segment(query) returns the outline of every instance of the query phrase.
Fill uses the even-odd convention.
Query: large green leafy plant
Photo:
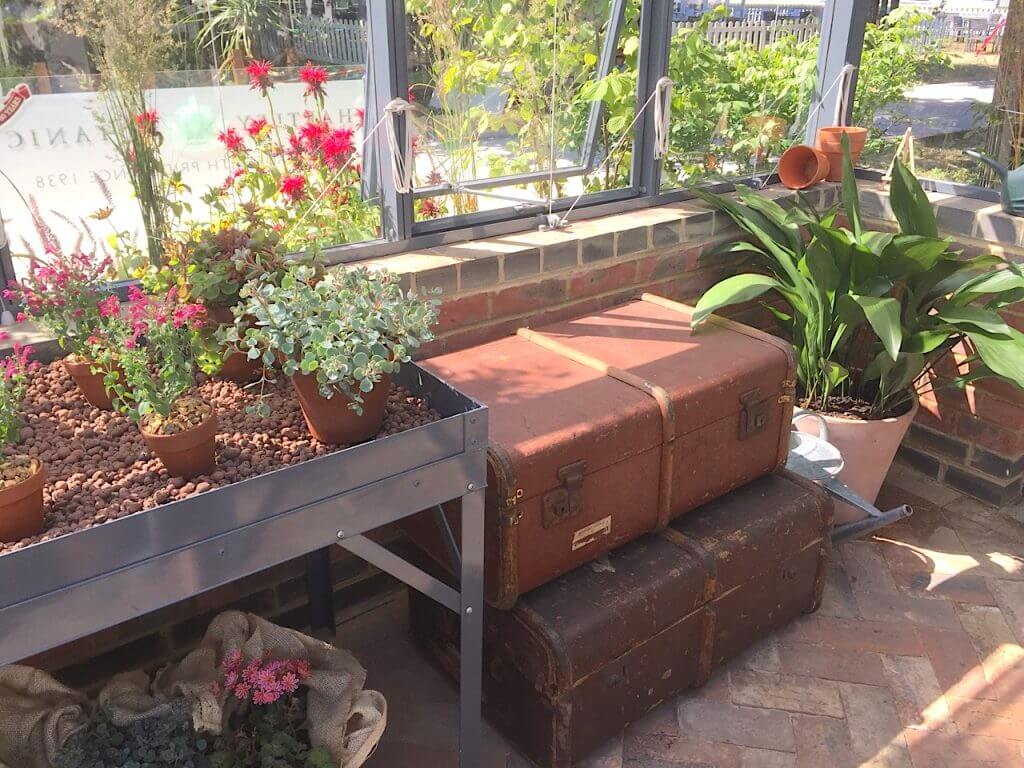
[[[235,346],[252,360],[260,359],[268,367],[279,362],[285,375],[306,374],[315,376],[322,396],[329,399],[340,392],[350,400],[350,407],[361,415],[363,398],[386,375],[394,373],[422,343],[433,338],[430,328],[437,317],[436,302],[403,293],[398,276],[385,271],[372,271],[366,268],[336,269],[322,277],[315,268],[299,264],[280,274],[267,273],[241,287],[239,303],[232,308],[237,322],[218,331],[219,341]]]
[[[970,370],[955,382],[961,385],[986,376],[998,376],[1024,388],[1024,335],[1007,325],[997,311],[1024,298],[1024,270],[991,254],[966,260],[947,238],[940,237],[933,209],[920,184],[904,165],[896,163],[890,194],[891,206],[899,226],[898,232],[871,231],[864,226],[847,145],[842,197],[849,228],[840,226],[838,207],[819,215],[809,206],[786,207],[742,187],[735,199],[697,190],[699,195],[732,218],[748,237],[721,250],[747,257],[760,271],[732,276],[709,289],[698,302],[694,321],[701,324],[713,311],[774,292],[787,309],[770,307],[793,339],[800,392],[806,403],[825,410],[839,397],[851,397],[868,404],[867,418],[881,418],[904,411],[913,399],[913,385],[941,359],[962,343],[973,352],[963,362]]]

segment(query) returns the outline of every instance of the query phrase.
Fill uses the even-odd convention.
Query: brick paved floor
[[[880,504],[912,503],[915,516],[871,539],[841,545],[833,561],[822,608],[763,641],[716,673],[705,687],[663,705],[610,742],[586,763],[586,768],[954,768],[1004,768],[1024,765],[1024,526],[981,505],[909,475],[900,474],[884,489]],[[364,618],[375,627],[342,626],[339,639],[354,649],[370,669],[370,684],[386,692],[391,703],[390,727],[370,768],[454,766],[455,720],[453,688],[417,652],[402,630],[401,607]],[[520,768],[529,765],[488,728],[485,766]],[[380,644],[381,623],[392,623],[394,643]]]

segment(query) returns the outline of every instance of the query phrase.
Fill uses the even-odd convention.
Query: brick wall
[[[960,492],[996,506],[1010,508],[1010,512],[1021,518],[1020,506],[1024,468],[1024,392],[1004,382],[988,379],[961,389],[952,385],[953,378],[968,371],[969,349],[959,348],[937,367],[937,375],[920,386],[921,408],[899,453],[900,461]],[[954,239],[967,257],[992,252],[1014,263],[1024,263],[1024,219],[1004,214],[997,203],[930,193],[941,231]],[[893,216],[886,191],[878,184],[860,183],[861,208],[873,228],[892,227]],[[1024,302],[1009,308],[1003,313],[1010,325],[1024,331]]]

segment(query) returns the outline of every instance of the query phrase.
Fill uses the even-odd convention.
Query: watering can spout
[[[1009,174],[1008,168],[987,155],[975,150],[964,150],[965,154],[989,166],[1000,178],[1004,182],[1006,182]]]

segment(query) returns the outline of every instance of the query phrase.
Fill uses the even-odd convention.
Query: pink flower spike
[[[272,72],[272,64],[266,60],[253,60],[246,68],[246,72],[250,79],[250,87],[254,90],[259,90],[265,97],[267,92],[272,86],[271,76]]]
[[[311,96],[318,99],[322,99],[325,95],[324,86],[328,79],[328,73],[323,67],[317,66],[307,61],[306,65],[301,68],[299,72],[299,78],[306,86],[304,95],[307,97]]]
[[[306,181],[304,177],[295,175],[283,177],[280,187],[280,192],[289,200],[293,202],[300,200],[305,196],[305,191]]]

